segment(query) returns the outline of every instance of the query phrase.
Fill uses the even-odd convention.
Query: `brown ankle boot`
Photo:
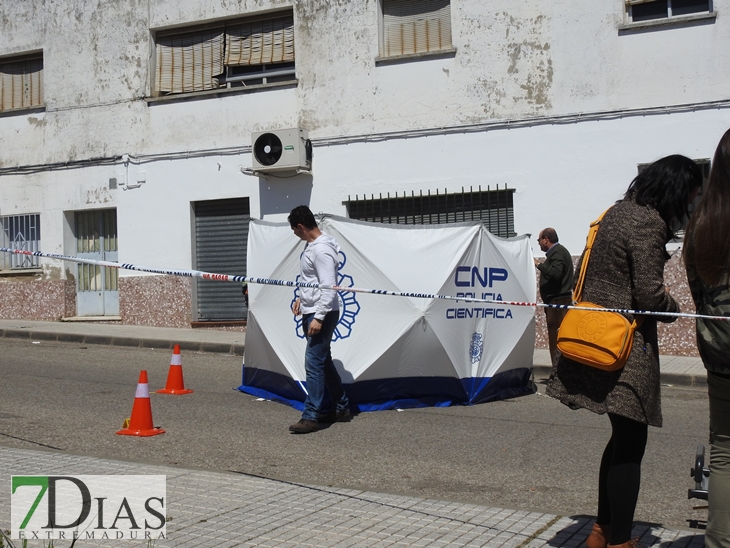
[[[594,523],[590,534],[586,540],[586,544],[587,548],[607,548],[610,534],[610,525],[599,525],[598,523]]]

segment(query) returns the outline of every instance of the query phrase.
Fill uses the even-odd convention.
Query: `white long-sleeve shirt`
[[[300,281],[307,283],[316,283],[330,285],[337,285],[337,273],[340,247],[334,238],[326,233],[323,233],[312,242],[307,243],[300,259]],[[301,313],[305,314],[314,313],[315,319],[322,320],[329,311],[340,310],[336,290],[323,290],[316,288],[299,287]]]

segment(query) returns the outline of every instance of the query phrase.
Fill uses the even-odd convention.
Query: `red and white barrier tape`
[[[436,294],[405,292],[386,290],[336,286],[321,284],[253,277],[212,273],[195,270],[179,270],[150,268],[132,264],[86,259],[70,256],[5,248],[0,246],[0,252],[41,257],[74,262],[159,274],[189,277],[197,277],[208,280],[227,282],[248,283],[289,287],[303,287],[350,292],[427,299],[439,299],[508,306],[549,308],[564,309],[579,308],[586,310],[605,312],[615,312],[636,315],[697,318],[725,321],[730,321],[730,316],[714,316],[691,313],[646,311],[630,309],[577,307],[572,305],[559,305],[531,302],[495,300]]]

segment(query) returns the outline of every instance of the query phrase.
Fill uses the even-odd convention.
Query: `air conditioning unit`
[[[262,173],[311,171],[312,165],[312,146],[308,136],[308,131],[300,128],[295,128],[252,133],[252,171]]]

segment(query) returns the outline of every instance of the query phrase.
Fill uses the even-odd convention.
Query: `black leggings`
[[[599,494],[597,524],[611,526],[609,544],[621,544],[630,541],[633,518],[639,492],[641,463],[646,446],[648,429],[647,425],[621,416],[609,413],[608,415],[612,426],[612,436],[605,448],[601,462],[599,476]]]

